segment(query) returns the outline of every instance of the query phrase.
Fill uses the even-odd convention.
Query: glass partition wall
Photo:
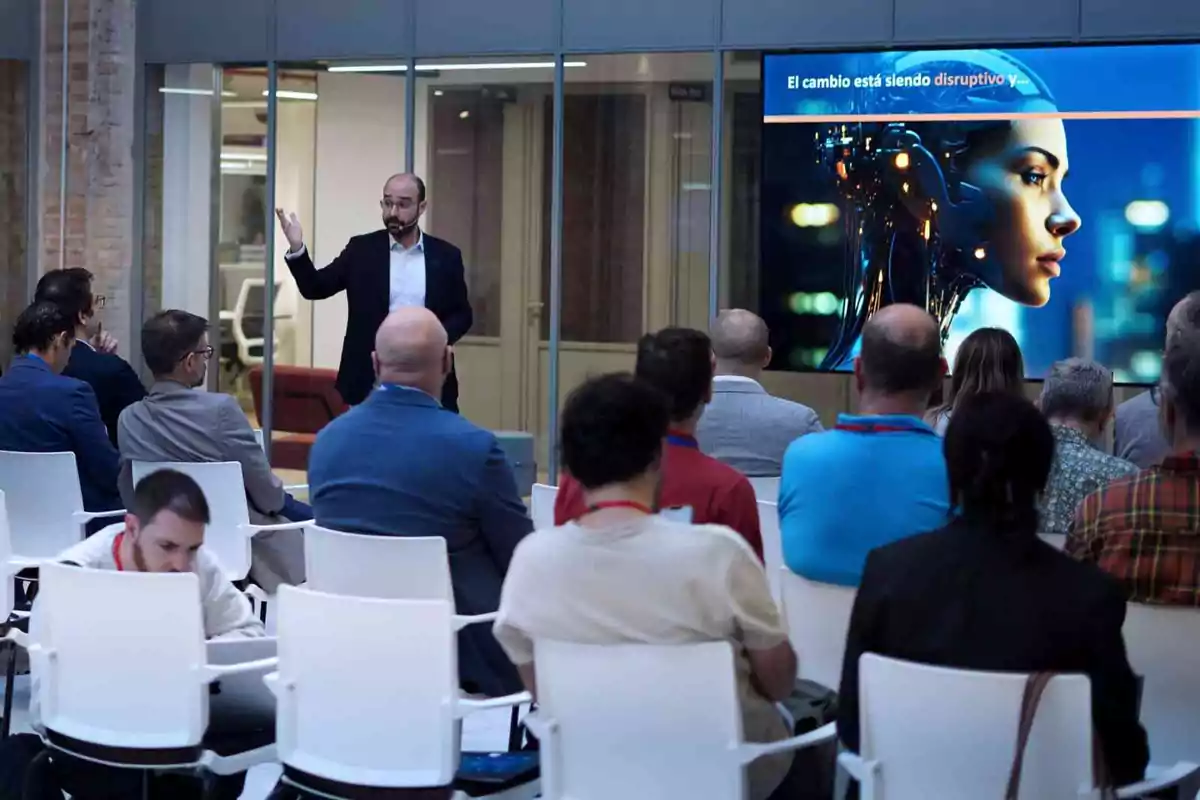
[[[210,319],[214,349],[208,389],[234,394],[252,422],[268,427],[273,465],[302,477],[313,436],[344,407],[333,388],[348,314],[343,295],[313,302],[300,297],[283,258],[288,246],[273,218],[273,205],[297,215],[318,268],[332,260],[351,237],[381,228],[379,202],[386,177],[409,168],[425,179],[428,203],[422,228],[462,250],[475,324],[455,348],[462,413],[484,428],[533,434],[539,481],[556,473],[553,430],[558,404],[589,375],[632,368],[637,338],[666,325],[708,326],[716,263],[713,242],[728,237],[747,244],[756,235],[757,221],[723,219],[714,232],[714,163],[730,170],[728,140],[723,161],[714,158],[715,100],[724,99],[723,123],[730,124],[732,80],[716,85],[716,53],[560,55],[562,82],[557,88],[555,55],[354,62],[148,65],[145,69],[141,274],[142,320],[163,308],[182,308]],[[561,126],[561,163],[556,163],[555,126]],[[551,310],[557,302],[560,325],[552,330]],[[721,296],[748,296],[723,284]],[[726,264],[733,257],[724,242],[718,252]]]

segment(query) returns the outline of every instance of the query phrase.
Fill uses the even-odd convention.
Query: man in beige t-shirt
[[[662,451],[669,413],[657,392],[628,375],[611,375],[590,380],[572,394],[563,413],[562,450],[566,469],[582,484],[589,512],[571,524],[530,534],[516,549],[504,585],[494,635],[518,668],[527,687],[537,694],[533,664],[536,639],[545,638],[589,644],[649,643],[664,644],[727,640],[735,644],[745,739],[756,743],[781,740],[790,734],[774,703],[791,694],[797,663],[759,561],[742,538],[724,526],[686,524],[654,515]],[[791,753],[756,760],[748,769],[751,799],[764,800],[781,783],[792,762]]]

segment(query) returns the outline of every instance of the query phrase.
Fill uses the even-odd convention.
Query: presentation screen
[[[939,321],[949,363],[965,337],[981,327],[1009,330],[1022,346],[1028,378],[1042,377],[1053,362],[1071,356],[1093,357],[1112,368],[1119,382],[1153,383],[1160,377],[1165,317],[1176,300],[1200,285],[1200,44],[789,54],[767,54],[763,61],[760,309],[771,330],[775,369],[849,370],[866,320],[883,306],[901,302],[923,306]]]

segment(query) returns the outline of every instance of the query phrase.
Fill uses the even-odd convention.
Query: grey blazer
[[[133,492],[131,461],[213,462],[235,461],[241,463],[252,524],[272,524],[286,521],[276,515],[284,507],[285,495],[282,482],[273,472],[247,418],[232,395],[190,389],[172,380],[153,383],[146,398],[127,407],[120,415],[118,425],[118,444],[122,461],[118,483],[123,502],[129,507]],[[297,531],[276,531],[255,536],[253,543],[253,576],[269,592],[280,582],[295,583],[303,580],[302,534]]]
[[[747,379],[733,379],[718,377],[713,382],[713,398],[706,408],[697,428],[696,435],[702,451],[751,477],[777,477],[781,475],[784,453],[791,442],[802,435],[823,430],[816,412],[807,406],[770,395],[758,382]]]

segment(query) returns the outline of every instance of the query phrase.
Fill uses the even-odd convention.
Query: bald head
[[[411,247],[417,242],[419,221],[425,210],[426,191],[424,183],[417,175],[409,173],[400,173],[390,177],[385,183],[381,200],[382,220],[389,233],[398,242],[407,247]]]
[[[1200,329],[1200,291],[1193,291],[1186,296],[1173,307],[1167,319],[1166,328],[1167,347],[1169,347],[1172,340],[1183,333]]]
[[[770,361],[769,332],[765,323],[758,315],[743,309],[726,309],[719,313],[710,330],[713,351],[717,361],[717,373],[745,375],[755,377]]]
[[[411,196],[418,202],[424,202],[426,194],[425,184],[421,178],[412,173],[397,173],[388,178],[384,186],[383,192],[385,198],[390,196],[395,198]]]
[[[423,307],[405,307],[390,313],[378,330],[373,356],[377,377],[381,383],[389,383],[421,389],[434,397],[440,396],[450,363],[447,333],[435,314]]]
[[[917,306],[906,304],[894,304],[883,308],[870,317],[863,329],[860,359],[856,367],[862,391],[872,390],[881,394],[924,394],[926,399],[936,387],[942,376],[940,334],[936,320],[928,313]]]

